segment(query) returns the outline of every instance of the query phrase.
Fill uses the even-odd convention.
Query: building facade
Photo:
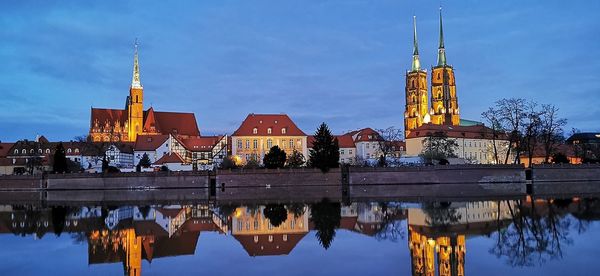
[[[152,107],[145,111],[143,103],[144,95],[144,90],[140,80],[137,44],[136,42],[134,57],[133,76],[129,91],[129,96],[126,98],[125,109],[111,109],[91,108],[90,130],[89,135],[92,141],[97,142],[103,141],[106,142],[112,141],[135,142],[138,135],[149,134],[153,135],[162,134],[170,134],[187,137],[200,136],[200,134],[195,117],[194,113],[162,112],[155,111]]]
[[[261,163],[264,156],[273,146],[277,146],[286,152],[288,156],[295,150],[301,153],[306,157],[308,156],[307,147],[307,135],[301,130],[296,125],[286,114],[252,114],[247,116],[240,126],[232,135],[232,155],[238,163],[245,164],[249,160],[253,159]]]

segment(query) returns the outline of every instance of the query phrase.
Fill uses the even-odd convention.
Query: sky
[[[461,117],[481,121],[481,114],[501,98],[518,97],[556,105],[560,110],[560,116],[568,119],[567,132],[572,128],[588,131],[600,131],[600,60],[597,55],[600,48],[600,1],[497,1],[301,0],[264,1],[255,0],[221,1],[0,1],[0,141],[12,141],[44,135],[51,140],[68,140],[89,132],[90,108],[124,108],[132,78],[133,44],[138,38],[141,79],[144,89],[145,109],[151,106],[158,111],[194,112],[202,134],[231,134],[249,113],[287,113],[305,133],[313,133],[320,122],[326,122],[335,133],[366,127],[381,128],[392,126],[403,128],[405,72],[410,69],[412,57],[412,16],[417,16],[419,47],[422,66],[429,69],[437,60],[439,5],[443,6],[445,44],[448,63],[454,66]]]

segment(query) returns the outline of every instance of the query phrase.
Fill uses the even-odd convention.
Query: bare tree
[[[520,145],[517,149],[517,158],[519,157],[521,152],[524,151],[527,153],[529,161],[529,166],[531,166],[534,154],[538,141],[541,131],[541,119],[543,112],[537,109],[537,103],[530,101],[526,103],[526,118],[522,127],[521,134],[522,132],[522,137]]]
[[[566,125],[567,121],[566,119],[558,117],[558,108],[553,105],[547,105],[542,105],[542,110],[540,118],[541,128],[540,140],[544,148],[544,163],[548,163],[550,157],[556,150],[559,145],[564,142],[564,136],[563,127]]]
[[[506,133],[501,123],[500,112],[496,109],[494,107],[490,107],[488,110],[482,113],[482,117],[486,120],[492,131],[493,158],[494,158],[496,164],[500,163],[498,150],[496,141],[499,135]]]
[[[395,151],[399,151],[398,144],[402,141],[403,137],[403,132],[399,129],[392,126],[385,129],[379,129],[375,130],[380,134],[380,139],[378,139],[378,143],[379,149],[383,158],[383,160],[387,160],[387,157],[394,156]],[[399,157],[398,155],[394,157]]]
[[[527,117],[527,102],[525,99],[517,98],[512,98],[508,99],[503,99],[496,102],[496,109],[499,115],[499,122],[508,133],[509,143],[506,152],[504,164],[507,164],[512,150],[517,149],[514,162],[515,164],[518,160],[521,138],[520,131]]]

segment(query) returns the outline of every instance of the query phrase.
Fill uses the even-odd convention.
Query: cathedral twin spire
[[[447,66],[445,50],[444,43],[443,29],[442,14],[442,9],[440,6],[439,27],[439,43],[437,61],[437,67],[443,66]],[[416,16],[413,16],[413,59],[412,64],[411,71],[417,71],[421,70],[418,49],[418,45],[416,23]]]

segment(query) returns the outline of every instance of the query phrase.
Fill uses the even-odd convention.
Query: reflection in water
[[[49,233],[57,235],[69,233],[75,242],[88,243],[88,264],[122,263],[125,275],[141,275],[142,259],[150,263],[155,259],[170,256],[193,255],[201,232],[212,232],[232,236],[250,256],[288,255],[311,230],[323,248],[328,249],[333,245],[337,231],[342,230],[394,242],[407,238],[413,275],[465,275],[467,238],[475,236],[488,236],[496,242],[489,252],[513,266],[526,266],[562,257],[562,248],[572,243],[571,231],[579,233],[586,231],[590,221],[600,219],[600,204],[596,199],[528,200],[512,200],[469,202],[435,202],[413,203],[385,202],[358,202],[343,204],[325,199],[320,202],[309,204],[297,203],[235,206],[210,204],[119,206],[43,207],[12,205],[0,205],[0,233],[12,233],[19,236],[32,235],[38,239]]]

